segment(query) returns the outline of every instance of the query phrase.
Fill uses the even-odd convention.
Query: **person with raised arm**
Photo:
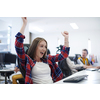
[[[64,37],[64,45],[62,50],[60,54],[56,54],[55,56],[49,55],[47,55],[47,41],[43,38],[39,37],[35,38],[30,46],[29,50],[28,50],[27,54],[25,54],[24,47],[23,48],[23,43],[25,38],[24,33],[25,28],[27,24],[27,19],[26,17],[22,17],[23,23],[22,28],[21,26],[20,33],[19,31],[16,35],[15,46],[16,52],[18,56],[21,63],[22,68],[25,69],[26,74],[25,77],[25,84],[48,84],[56,82],[62,79],[63,78],[63,74],[61,70],[56,63],[57,62],[64,59],[68,57],[70,48],[69,45],[69,40],[68,42],[69,34],[67,31],[62,32],[62,34]]]

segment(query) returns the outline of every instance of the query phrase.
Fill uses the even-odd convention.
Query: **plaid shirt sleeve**
[[[63,46],[63,48],[60,54],[58,54],[54,56],[49,55],[47,56],[48,58],[48,63],[50,66],[52,71],[51,75],[52,73],[52,78],[54,82],[56,82],[62,79],[63,78],[63,74],[61,70],[55,62],[59,62],[59,61],[64,59],[68,57],[70,48],[68,47]]]
[[[16,37],[15,44],[15,49],[20,61],[21,61],[21,66],[25,67],[25,53],[23,45],[23,41],[25,40],[22,40],[26,37],[23,35],[19,32],[18,32],[15,37]]]
[[[58,62],[68,57],[70,48],[71,47],[67,47],[63,46],[63,48],[60,54],[57,54],[54,56],[49,55],[48,58],[50,60],[53,62]]]

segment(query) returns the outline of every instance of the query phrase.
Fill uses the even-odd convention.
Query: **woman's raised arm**
[[[22,28],[21,26],[20,33],[23,34],[24,34],[24,31],[27,24],[27,17],[22,17],[23,23]]]
[[[62,34],[64,37],[64,45],[60,54],[57,54],[53,56],[51,55],[48,56],[48,59],[52,60],[54,62],[58,62],[68,57],[70,49],[69,44],[68,37],[69,39],[69,33],[66,31],[65,30]]]
[[[26,17],[22,17],[23,22],[22,26],[20,30],[21,31],[17,33],[16,36],[15,45],[15,49],[21,63],[21,65],[25,67],[25,53],[23,44],[25,36],[24,35],[23,36],[24,32],[27,22],[27,18]]]

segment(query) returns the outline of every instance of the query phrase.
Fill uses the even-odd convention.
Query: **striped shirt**
[[[84,64],[82,65],[88,65],[89,67],[90,63],[89,61],[88,58],[84,59],[86,58],[80,57],[78,59],[78,64],[80,62]]]

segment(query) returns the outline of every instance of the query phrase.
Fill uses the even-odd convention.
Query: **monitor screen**
[[[5,64],[16,63],[16,55],[10,53],[6,53],[4,59]]]
[[[8,52],[1,52],[0,55],[0,66],[4,67],[4,66],[8,64],[15,63],[16,61],[16,55],[12,54]]]

